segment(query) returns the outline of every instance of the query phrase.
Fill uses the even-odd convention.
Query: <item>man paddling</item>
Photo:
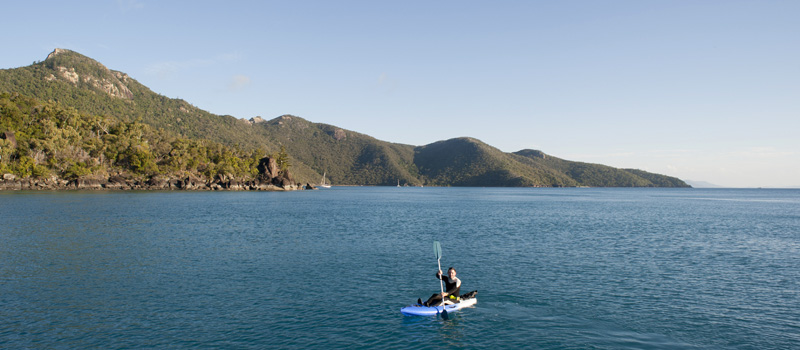
[[[461,281],[456,276],[456,271],[452,266],[448,270],[448,276],[443,276],[442,271],[438,270],[436,275],[437,279],[441,279],[445,284],[445,291],[442,293],[433,294],[428,300],[422,303],[420,298],[417,302],[427,307],[430,306],[436,306],[440,304],[444,298],[447,298],[454,301],[458,301],[459,300]]]

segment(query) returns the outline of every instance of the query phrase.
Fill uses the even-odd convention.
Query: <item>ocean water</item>
[[[157,348],[319,349],[342,348],[491,349],[504,348],[567,349],[800,349],[800,190],[690,189],[557,189],[338,187],[327,190],[284,193],[258,192],[0,192],[0,349]],[[450,319],[403,316],[398,309],[439,290],[432,241],[442,242],[442,268],[454,266],[463,282],[462,293],[478,289],[478,305],[451,315]]]

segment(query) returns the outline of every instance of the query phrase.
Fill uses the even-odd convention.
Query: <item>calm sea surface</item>
[[[286,193],[256,192],[0,192],[0,348],[64,349],[83,348],[267,348],[284,349],[328,348],[733,349],[800,349],[800,190],[654,189],[548,189],[337,187],[327,190]],[[442,267],[455,266],[463,282],[462,291],[479,290],[477,307],[460,311],[446,321],[438,318],[403,316],[398,309],[439,290],[432,241],[442,241]]]

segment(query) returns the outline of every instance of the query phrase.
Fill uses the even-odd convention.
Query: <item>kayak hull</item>
[[[448,313],[457,311],[463,308],[475,305],[477,302],[477,298],[471,298],[469,299],[462,300],[458,303],[450,305],[440,306],[432,307],[434,306],[429,307],[418,305],[412,305],[401,308],[401,313],[405,315],[414,316],[435,316],[441,313],[444,308]]]

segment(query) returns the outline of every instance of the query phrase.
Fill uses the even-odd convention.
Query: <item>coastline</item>
[[[80,179],[74,180],[52,179],[0,179],[0,191],[42,190],[49,191],[94,190],[102,191],[107,190],[147,190],[212,191],[291,191],[309,189],[315,189],[309,185],[280,183],[276,184],[271,181],[262,181],[258,180],[242,181],[233,180],[223,181],[218,180],[209,182],[194,178],[174,179],[151,179],[146,181],[122,179],[113,177],[109,179]]]

